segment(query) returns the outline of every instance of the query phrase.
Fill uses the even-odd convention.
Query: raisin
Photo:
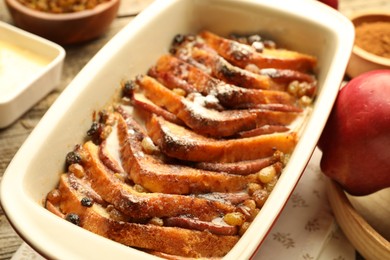
[[[100,144],[101,142],[101,134],[104,129],[104,125],[95,121],[94,121],[91,126],[89,130],[87,132],[87,137],[88,135],[95,144]]]
[[[91,207],[93,205],[93,201],[89,198],[87,197],[85,197],[81,199],[81,205],[87,207]]]
[[[47,201],[48,201],[54,205],[58,205],[61,200],[61,192],[57,189],[53,189],[55,190],[50,191],[47,196]]]
[[[131,98],[133,94],[135,89],[136,89],[136,85],[134,81],[130,80],[131,81],[126,81],[123,86],[122,92],[123,96],[130,98]]]
[[[263,43],[265,47],[273,49],[277,48],[276,47],[276,43],[273,41],[269,40],[265,40]]]
[[[79,225],[80,223],[80,218],[77,214],[73,213],[70,213],[66,215],[65,219],[70,222],[76,225]]]
[[[108,121],[109,115],[109,113],[105,110],[103,110],[99,112],[99,122],[104,124]]]
[[[253,42],[251,45],[256,51],[260,53],[264,51],[264,44],[261,42]]]
[[[255,42],[261,42],[262,40],[261,36],[257,34],[252,35],[248,36],[248,44],[253,44]]]
[[[182,34],[177,34],[173,39],[171,46],[171,49],[170,47],[169,52],[172,54],[176,54],[177,51],[181,44],[182,44],[186,41],[190,41],[191,39],[191,38],[188,34],[187,36]]]
[[[230,78],[235,76],[235,72],[231,69],[225,65],[223,65],[220,67],[220,71],[225,77]]]
[[[70,165],[74,164],[79,163],[81,162],[81,158],[80,154],[75,151],[73,151],[69,152],[66,156],[66,167],[67,169]]]
[[[174,37],[173,42],[173,44],[176,45],[178,45],[184,42],[186,38],[183,34],[178,34]]]
[[[99,133],[100,127],[99,123],[95,122],[93,122],[90,128],[87,132],[88,137],[89,136],[93,136]]]
[[[248,40],[247,37],[237,33],[233,33],[229,35],[228,38],[230,38],[230,39],[244,44],[248,44]]]
[[[269,192],[268,191],[264,189],[260,189],[255,191],[252,196],[255,202],[256,202],[256,206],[259,208],[261,208],[264,204],[268,198],[269,194]]]

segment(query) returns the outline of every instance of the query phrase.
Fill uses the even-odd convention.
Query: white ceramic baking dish
[[[157,0],[112,39],[83,69],[69,85],[49,110],[11,162],[3,178],[1,189],[1,201],[3,208],[11,223],[24,240],[40,253],[48,258],[73,259],[154,259],[151,255],[122,245],[91,233],[59,218],[43,208],[42,202],[47,192],[57,185],[66,153],[82,140],[90,126],[93,112],[107,104],[118,91],[120,81],[145,72],[157,59],[162,54],[167,53],[172,39],[178,33],[193,33],[205,28],[218,34],[225,35],[232,32],[259,32],[271,37],[278,43],[288,48],[317,56],[319,89],[312,114],[308,121],[301,138],[284,172],[268,200],[248,230],[225,259],[247,259],[253,256],[283,208],[307,164],[319,138],[339,89],[353,44],[354,32],[351,22],[336,11],[312,0],[291,1],[277,0]]]
[[[37,102],[46,95],[58,85],[61,79],[62,67],[65,55],[65,51],[61,46],[8,24],[0,21],[0,128],[8,127],[11,124]]]

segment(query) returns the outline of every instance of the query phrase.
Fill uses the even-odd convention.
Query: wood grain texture
[[[8,165],[17,151],[40,120],[49,108],[61,93],[77,74],[94,55],[121,29],[131,21],[132,16],[123,15],[117,18],[111,26],[108,32],[98,39],[82,44],[73,46],[65,47],[66,53],[61,81],[57,88],[41,100],[13,124],[6,128],[0,130],[0,182]],[[0,260],[5,259],[10,259],[23,241],[19,237],[10,225],[0,206]],[[127,3],[125,7],[120,10],[124,14],[133,14],[139,11],[142,0],[138,0],[139,4],[134,7],[128,3],[135,0],[125,0]],[[13,23],[5,6],[4,1],[0,1],[0,20],[4,22]],[[151,0],[146,1],[150,4]]]

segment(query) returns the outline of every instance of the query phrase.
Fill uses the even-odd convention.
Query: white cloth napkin
[[[333,216],[326,196],[325,183],[325,177],[321,172],[319,168],[319,161],[321,157],[321,152],[316,149],[301,179],[276,223],[255,255],[254,260],[282,259],[323,260],[334,259],[351,260],[355,259],[355,251],[338,227]],[[40,260],[44,259],[24,242],[11,259],[16,260]]]
[[[332,214],[330,206],[327,199],[325,182],[326,178],[319,168],[319,163],[321,156],[321,152],[316,149],[304,173],[276,223],[259,249],[254,259],[258,260],[263,259],[302,259],[306,260],[317,259],[355,259],[355,251],[338,227],[336,222]]]

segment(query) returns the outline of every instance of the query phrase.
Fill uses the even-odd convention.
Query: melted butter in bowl
[[[0,40],[0,92],[2,96],[8,95],[15,91],[17,92],[19,88],[26,84],[44,71],[45,66],[49,64],[51,60],[47,57],[44,57],[35,53],[31,51]]]

